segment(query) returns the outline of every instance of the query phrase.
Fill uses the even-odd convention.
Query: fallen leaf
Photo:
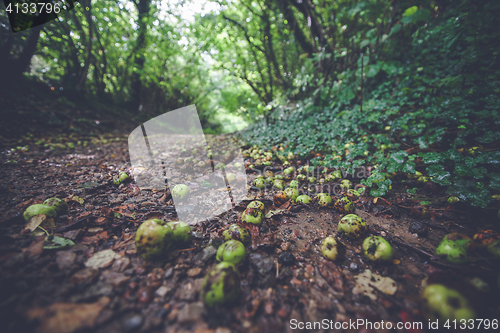
[[[41,237],[38,237],[32,242],[28,248],[22,250],[26,253],[27,257],[32,257],[41,254],[43,251],[43,246],[45,238],[44,236],[39,236]]]
[[[84,199],[80,197],[75,195],[76,196],[73,196],[71,200],[72,200],[81,204],[82,206],[84,202]]]
[[[375,294],[375,290],[370,285],[374,286],[376,288],[380,291],[385,293],[389,295],[393,295],[397,290],[397,283],[392,279],[388,277],[383,277],[367,269],[362,273],[355,276],[354,277],[356,281],[356,285],[353,290],[352,289],[353,294],[359,294],[361,293],[367,296],[373,300],[377,300],[377,295]]]
[[[109,238],[108,237],[108,233],[107,231],[103,231],[93,236],[84,236],[81,242],[83,244],[89,244],[98,243],[100,240]]]
[[[46,238],[47,243],[43,247],[43,249],[51,250],[54,249],[62,249],[62,248],[74,246],[75,244],[72,240],[56,236],[53,236],[53,238],[49,240],[49,237]]]
[[[274,215],[278,215],[286,211],[286,209],[275,209],[277,210],[272,210],[268,211],[266,215],[265,216],[266,219],[268,219],[274,216]]]
[[[95,326],[96,320],[103,309],[111,300],[107,297],[103,297],[96,302],[88,304],[56,303],[44,308],[34,308],[27,311],[27,317],[31,320],[39,320],[40,322],[36,330],[37,333],[70,333],[84,329],[90,329]]]
[[[120,258],[121,257],[117,253],[110,249],[106,250],[104,250],[96,253],[90,258],[85,262],[85,266],[90,268],[97,269],[107,267],[116,259]]]
[[[244,227],[248,229],[250,232],[252,238],[257,237],[260,235],[258,226],[251,223],[241,222],[240,224]]]
[[[49,218],[44,214],[39,214],[30,218],[27,224],[23,230],[22,229],[21,233],[33,232],[39,225],[45,229],[50,229],[55,227],[54,219],[53,218]]]

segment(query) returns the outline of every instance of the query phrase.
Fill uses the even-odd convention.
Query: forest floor
[[[434,256],[435,248],[446,233],[457,232],[472,236],[487,222],[466,207],[452,207],[448,210],[423,215],[402,195],[394,195],[386,199],[363,196],[355,201],[356,213],[368,223],[370,234],[381,235],[390,241],[394,249],[394,261],[387,264],[372,264],[361,255],[362,239],[350,240],[338,234],[336,225],[342,216],[333,208],[320,208],[316,204],[299,205],[288,202],[259,228],[251,227],[252,243],[247,248],[247,259],[238,267],[241,277],[241,292],[237,301],[229,307],[206,308],[201,301],[200,291],[204,276],[216,262],[213,242],[230,223],[241,223],[241,213],[250,201],[257,198],[265,203],[267,212],[276,210],[273,204],[273,191],[253,191],[250,185],[257,173],[247,168],[249,192],[246,198],[232,210],[193,226],[193,241],[188,248],[173,251],[164,261],[148,262],[136,254],[134,236],[139,224],[149,218],[160,218],[168,222],[176,219],[171,200],[165,190],[142,190],[133,182],[114,187],[112,180],[121,171],[130,171],[126,136],[115,133],[98,137],[75,136],[42,141],[38,145],[12,152],[3,151],[0,157],[0,238],[0,316],[4,332],[135,332],[291,332],[297,322],[321,322],[326,319],[331,327],[360,319],[376,323],[422,323],[422,329],[416,325],[410,332],[427,331],[428,323],[422,316],[419,294],[428,283],[443,283],[461,291],[471,302],[480,318],[499,318],[498,261],[482,259],[463,265],[454,265]],[[44,225],[52,235],[72,240],[75,245],[54,244],[37,228],[34,233],[26,231],[22,213],[29,206],[54,196],[64,199],[69,207],[67,214],[58,217],[53,225]],[[342,257],[333,263],[322,258],[320,248],[322,238],[336,234],[343,245]],[[419,195],[431,197],[443,196],[441,190],[428,184],[420,186]],[[347,327],[348,332],[371,332],[370,326]],[[474,283],[478,277],[493,287],[486,290]],[[396,185],[393,193],[405,192]],[[329,331],[324,327],[308,331]]]

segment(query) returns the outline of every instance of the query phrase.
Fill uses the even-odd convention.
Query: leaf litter
[[[281,207],[272,207],[272,191],[259,194],[250,190],[243,205],[209,220],[193,225],[193,241],[185,250],[172,252],[163,262],[146,262],[135,253],[134,232],[143,220],[150,218],[160,218],[170,222],[177,218],[168,191],[140,189],[132,183],[112,186],[112,179],[121,170],[129,170],[126,142],[117,141],[111,143],[78,147],[71,151],[30,151],[19,157],[19,163],[6,165],[0,172],[3,211],[0,222],[2,242],[0,246],[0,294],[4,300],[0,305],[0,317],[8,331],[73,332],[88,330],[99,332],[125,332],[134,321],[136,331],[161,332],[168,330],[182,330],[214,332],[217,328],[238,331],[258,330],[265,332],[285,330],[291,319],[313,320],[322,318],[344,320],[366,317],[395,321],[403,320],[403,313],[411,313],[415,320],[422,321],[418,296],[427,281],[452,281],[456,288],[467,290],[467,283],[479,275],[483,280],[490,281],[493,274],[481,275],[473,270],[460,271],[467,280],[454,273],[454,267],[435,266],[432,259],[412,249],[420,249],[424,253],[434,253],[435,247],[446,233],[452,231],[474,233],[476,226],[461,225],[461,219],[423,219],[398,205],[398,198],[385,198],[393,205],[365,196],[358,200],[356,213],[370,224],[370,232],[395,240],[392,244],[399,264],[377,265],[367,263],[361,254],[361,241],[340,238],[344,253],[340,260],[332,263],[321,258],[320,245],[324,237],[338,235],[336,226],[341,216],[332,209],[288,203]],[[242,278],[242,289],[238,302],[223,312],[207,317],[198,312],[199,294],[204,274],[216,263],[214,245],[221,241],[221,232],[231,223],[239,223],[250,230],[253,242],[247,249],[247,261],[239,268]],[[26,207],[54,196],[69,199],[69,212],[54,220],[55,228],[48,230],[53,236],[48,244],[46,235],[36,238],[22,230],[36,230],[43,221],[36,220],[25,223],[20,215]],[[240,217],[242,208],[254,198],[266,202],[268,217],[261,226],[242,223]],[[423,237],[409,231],[409,226],[414,222],[425,222],[430,231]],[[470,299],[479,307],[484,300],[493,297],[493,293]],[[256,175],[249,171],[249,184]],[[23,159],[34,161],[23,165]],[[484,260],[480,265],[489,268]],[[34,177],[24,177],[28,173]]]

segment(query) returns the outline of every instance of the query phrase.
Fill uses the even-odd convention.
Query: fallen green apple
[[[57,216],[57,212],[55,208],[44,204],[35,204],[30,206],[25,210],[23,214],[23,218],[27,221],[32,217],[36,215],[43,214],[47,216],[49,218],[54,218]]]
[[[288,198],[292,200],[292,202],[295,202],[296,198],[299,196],[299,192],[297,188],[290,187],[286,189],[284,191],[288,197]]]
[[[219,261],[223,261],[231,263],[235,265],[242,263],[245,259],[245,248],[242,242],[232,239],[220,245],[217,251],[216,258]]]
[[[186,200],[190,191],[189,190],[188,186],[184,184],[178,184],[174,186],[171,192],[172,197],[174,201],[182,201]]]
[[[252,208],[257,209],[263,212],[265,210],[265,206],[261,201],[255,200],[251,202],[247,205],[247,208]]]
[[[319,193],[317,196],[317,202],[320,207],[326,207],[331,205],[332,201],[332,200],[331,196],[325,193]]]
[[[454,241],[447,239],[443,239],[439,245],[436,249],[436,255],[446,255],[446,260],[449,262],[458,264],[468,262],[468,255],[466,247]]]
[[[296,180],[300,182],[305,182],[307,179],[306,175],[302,174],[300,174],[296,176]]]
[[[333,261],[337,259],[338,255],[338,247],[337,240],[333,237],[329,236],[331,237],[326,237],[323,241],[321,247],[321,252],[324,258],[328,259]]]
[[[137,230],[135,238],[135,242],[137,254],[141,255],[145,260],[151,260],[159,258],[165,254],[169,250],[173,243],[173,231],[164,221],[157,219],[151,219],[143,222]]]
[[[227,229],[223,231],[223,236],[226,241],[228,241],[232,239],[242,242],[243,244],[247,244],[250,243],[251,239],[251,235],[249,231],[245,228],[236,224],[231,224]]]
[[[279,179],[275,179],[273,185],[273,187],[279,190],[283,190],[285,186],[285,182],[284,181]]]
[[[348,214],[341,219],[338,224],[338,231],[343,234],[347,237],[353,239],[359,238],[366,232],[368,228],[366,222],[362,220],[362,218],[354,214]]]
[[[250,208],[246,208],[244,212],[242,214],[242,221],[253,224],[258,225],[262,224],[263,218],[263,214],[261,210],[259,209]]]
[[[56,197],[52,197],[54,198],[50,198],[44,201],[43,204],[52,207],[56,211],[57,215],[61,215],[67,211],[68,209],[68,207],[66,201],[63,200]]]
[[[301,195],[296,198],[296,202],[300,202],[306,204],[310,204],[311,202],[311,198],[307,195]]]
[[[363,241],[362,248],[364,256],[370,260],[374,262],[392,262],[393,256],[393,251],[392,247],[389,242],[382,237],[378,236],[369,236]]]
[[[283,191],[280,191],[273,196],[273,201],[275,205],[275,206],[279,207],[285,203],[290,199],[287,194]]]
[[[495,257],[500,258],[500,240],[497,240],[490,244],[487,248],[488,252]]]
[[[426,287],[422,293],[422,312],[425,318],[431,321],[439,320],[440,325],[444,324],[448,321],[459,321],[463,320],[467,322],[470,319],[474,320],[476,317],[475,311],[470,305],[466,298],[457,291],[440,284],[433,284]]]
[[[339,213],[344,214],[350,214],[354,213],[355,209],[355,207],[353,203],[346,197],[341,197],[343,198],[340,198],[335,202],[334,207]]]
[[[231,173],[227,173],[226,175],[226,179],[229,184],[230,184],[236,181],[236,177],[235,174]]]
[[[254,180],[253,183],[254,186],[260,189],[264,189],[266,185],[265,180],[261,178],[258,178]]]
[[[129,180],[130,180],[130,179],[129,175],[125,172],[120,172],[118,178],[120,181],[125,182]]]
[[[346,179],[341,181],[340,188],[345,190],[350,189],[354,186],[353,185],[351,181]]]
[[[173,232],[172,239],[176,244],[183,245],[191,241],[192,237],[192,231],[190,227],[187,223],[180,221],[171,221],[173,222],[169,222],[165,225],[167,225],[171,228]]]
[[[240,289],[240,277],[234,265],[228,262],[221,262],[214,267],[206,276],[202,284],[201,291],[201,297],[203,301],[208,307],[212,307],[215,304],[223,304],[232,302],[237,299]]]
[[[298,188],[300,184],[297,180],[291,180],[289,184],[289,187],[292,188]]]

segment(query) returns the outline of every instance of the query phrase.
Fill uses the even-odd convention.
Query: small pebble
[[[142,326],[143,322],[143,317],[140,315],[137,314],[127,319],[123,322],[123,328],[125,332],[132,332],[137,330]]]
[[[292,253],[288,252],[284,252],[279,256],[278,261],[279,263],[285,266],[289,266],[294,264],[295,260],[295,258]]]
[[[419,236],[423,237],[427,235],[428,233],[428,229],[423,223],[419,222],[412,222],[409,226],[409,232],[413,234],[417,234]]]

